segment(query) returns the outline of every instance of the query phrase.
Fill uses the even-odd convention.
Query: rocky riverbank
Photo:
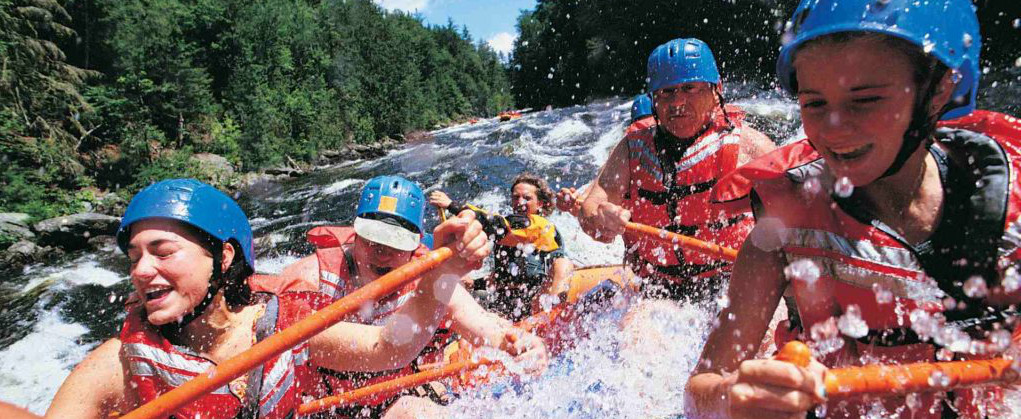
[[[33,222],[30,215],[22,213],[0,213],[0,242],[7,247],[0,246],[0,273],[14,273],[31,264],[51,261],[80,250],[96,250],[116,244],[114,236],[127,202],[117,194],[108,192],[99,192],[96,205],[88,205],[85,212]],[[409,134],[408,138],[392,139],[387,138],[372,144],[349,144],[337,150],[327,150],[322,152],[314,165],[302,165],[292,161],[288,166],[266,169],[256,172],[237,174],[234,167],[223,157],[213,154],[203,153],[192,156],[191,161],[205,173],[204,178],[221,189],[234,192],[246,190],[266,183],[304,175],[321,167],[339,164],[349,161],[379,158],[402,145],[404,141],[420,140],[428,134]]]

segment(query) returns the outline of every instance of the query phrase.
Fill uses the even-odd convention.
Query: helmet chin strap
[[[891,176],[899,172],[910,157],[923,145],[928,147],[929,136],[933,131],[939,117],[931,116],[929,110],[932,104],[932,100],[936,93],[942,79],[942,75],[931,74],[924,89],[920,89],[915,101],[916,105],[913,111],[911,122],[905,132],[902,144],[891,166],[881,175],[880,179]]]
[[[209,307],[216,295],[222,287],[223,274],[221,269],[222,261],[222,251],[213,251],[213,269],[206,295],[193,310],[184,316],[178,321],[159,326],[158,329],[163,336],[170,337],[178,337],[185,327],[202,314]]]

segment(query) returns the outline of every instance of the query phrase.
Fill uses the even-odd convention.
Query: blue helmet
[[[427,248],[432,249],[434,248],[434,237],[432,233],[428,233],[424,234],[421,240],[422,245],[426,246]]]
[[[233,199],[210,185],[193,179],[171,179],[158,182],[143,189],[133,197],[124,214],[117,232],[118,247],[127,254],[127,246],[130,239],[130,227],[136,222],[148,219],[161,218],[177,220],[188,224],[223,242],[234,239],[239,245],[250,273],[254,271],[253,235],[247,216]]]
[[[646,94],[642,94],[635,97],[631,109],[631,118],[632,122],[646,116],[652,115],[653,113],[651,98]]]
[[[793,60],[798,48],[806,42],[819,37],[835,33],[864,31],[885,34],[906,40],[931,54],[960,77],[953,95],[954,106],[941,115],[943,119],[951,119],[966,115],[974,109],[980,72],[979,55],[981,44],[978,21],[971,0],[802,0],[789,23],[785,39],[791,39],[782,48],[777,65],[777,74],[784,89],[793,94],[796,81]]]
[[[413,182],[400,176],[380,176],[369,180],[363,188],[359,202],[354,227],[356,235],[379,244],[406,251],[413,251],[421,244],[421,237],[424,232],[423,224],[426,204],[421,188]]]
[[[707,44],[699,39],[691,38],[678,38],[657,47],[649,56],[647,69],[648,83],[648,91],[653,92],[662,88],[690,82],[704,82],[715,84],[720,83],[720,75],[712,52]]]

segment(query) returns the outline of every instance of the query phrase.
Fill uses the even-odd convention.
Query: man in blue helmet
[[[316,248],[316,252],[283,269],[279,275],[263,276],[251,281],[252,288],[276,292],[299,290],[314,290],[337,300],[429,250],[421,241],[424,234],[424,215],[427,204],[421,188],[410,180],[397,176],[381,176],[369,180],[363,188],[352,227],[330,226],[315,227],[307,233],[308,239]],[[541,339],[514,326],[509,322],[483,309],[462,286],[458,284],[449,302],[446,327],[476,345],[493,346],[509,352],[524,362],[530,372],[542,371],[546,363],[546,348]],[[332,371],[322,371],[334,392],[340,392],[415,372],[414,365],[380,374],[350,374]],[[409,299],[416,288],[415,282],[359,312],[359,321],[371,324],[383,323]],[[417,360],[422,363],[441,361],[442,349],[451,337],[447,331],[439,331],[434,339],[433,345]],[[396,401],[396,397],[387,396],[360,401],[361,405],[348,409],[356,415],[365,407],[376,414],[382,413]],[[437,402],[446,402],[446,394],[438,394],[433,385],[419,391]],[[402,406],[407,406],[411,402],[402,402]]]
[[[721,92],[722,83],[713,54],[707,45],[699,39],[674,39],[656,48],[648,59],[648,85],[656,124],[630,131],[615,148],[586,194],[579,219],[585,232],[599,241],[607,242],[624,233],[624,226],[631,221],[650,225],[726,246],[739,246],[753,223],[747,205],[720,206],[709,202],[707,193],[716,180],[745,162],[774,148],[773,143],[766,136],[743,123],[743,113],[733,106],[725,106]],[[721,288],[730,264],[699,254],[629,234],[624,234],[626,264],[637,274],[645,279],[642,292],[648,296],[695,301],[710,301]]]
[[[1019,349],[1015,307],[1021,300],[1018,271],[1021,261],[1017,232],[1021,229],[1021,122],[1012,116],[974,109],[980,69],[981,35],[971,0],[803,0],[791,18],[777,65],[781,85],[798,100],[806,139],[783,147],[738,169],[718,183],[714,194],[720,201],[754,196],[757,225],[737,257],[728,292],[729,306],[720,315],[688,385],[688,417],[804,417],[823,410],[827,417],[997,417],[1005,413],[999,385],[972,389],[954,388],[955,377],[928,377],[928,391],[907,395],[890,393],[826,400],[827,368],[855,365],[910,364],[1001,356]],[[798,365],[776,359],[753,359],[781,298],[787,302],[789,317],[776,331],[778,348],[793,338],[807,342],[815,359]]]
[[[656,119],[653,111],[652,98],[647,94],[636,95],[633,101],[631,109],[631,122],[626,131],[627,134],[633,131],[643,130],[648,128],[656,123]]]

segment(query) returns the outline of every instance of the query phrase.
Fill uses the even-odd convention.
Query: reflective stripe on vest
[[[142,309],[134,309],[128,315],[121,330],[122,354],[128,361],[129,379],[140,403],[146,403],[179,386],[200,374],[215,371],[215,364],[210,360],[188,353],[187,349],[173,345],[142,317]],[[296,382],[297,376],[307,377],[308,345],[303,343],[264,364],[259,393],[259,418],[282,418],[292,413],[298,403],[297,389],[301,386]],[[242,395],[247,389],[247,383],[236,380],[230,384],[223,386],[174,412],[174,418],[208,419],[233,418],[243,409]],[[279,297],[273,296],[277,301],[266,304],[280,304],[280,312],[273,329],[281,330],[309,312],[301,298],[293,293]]]

